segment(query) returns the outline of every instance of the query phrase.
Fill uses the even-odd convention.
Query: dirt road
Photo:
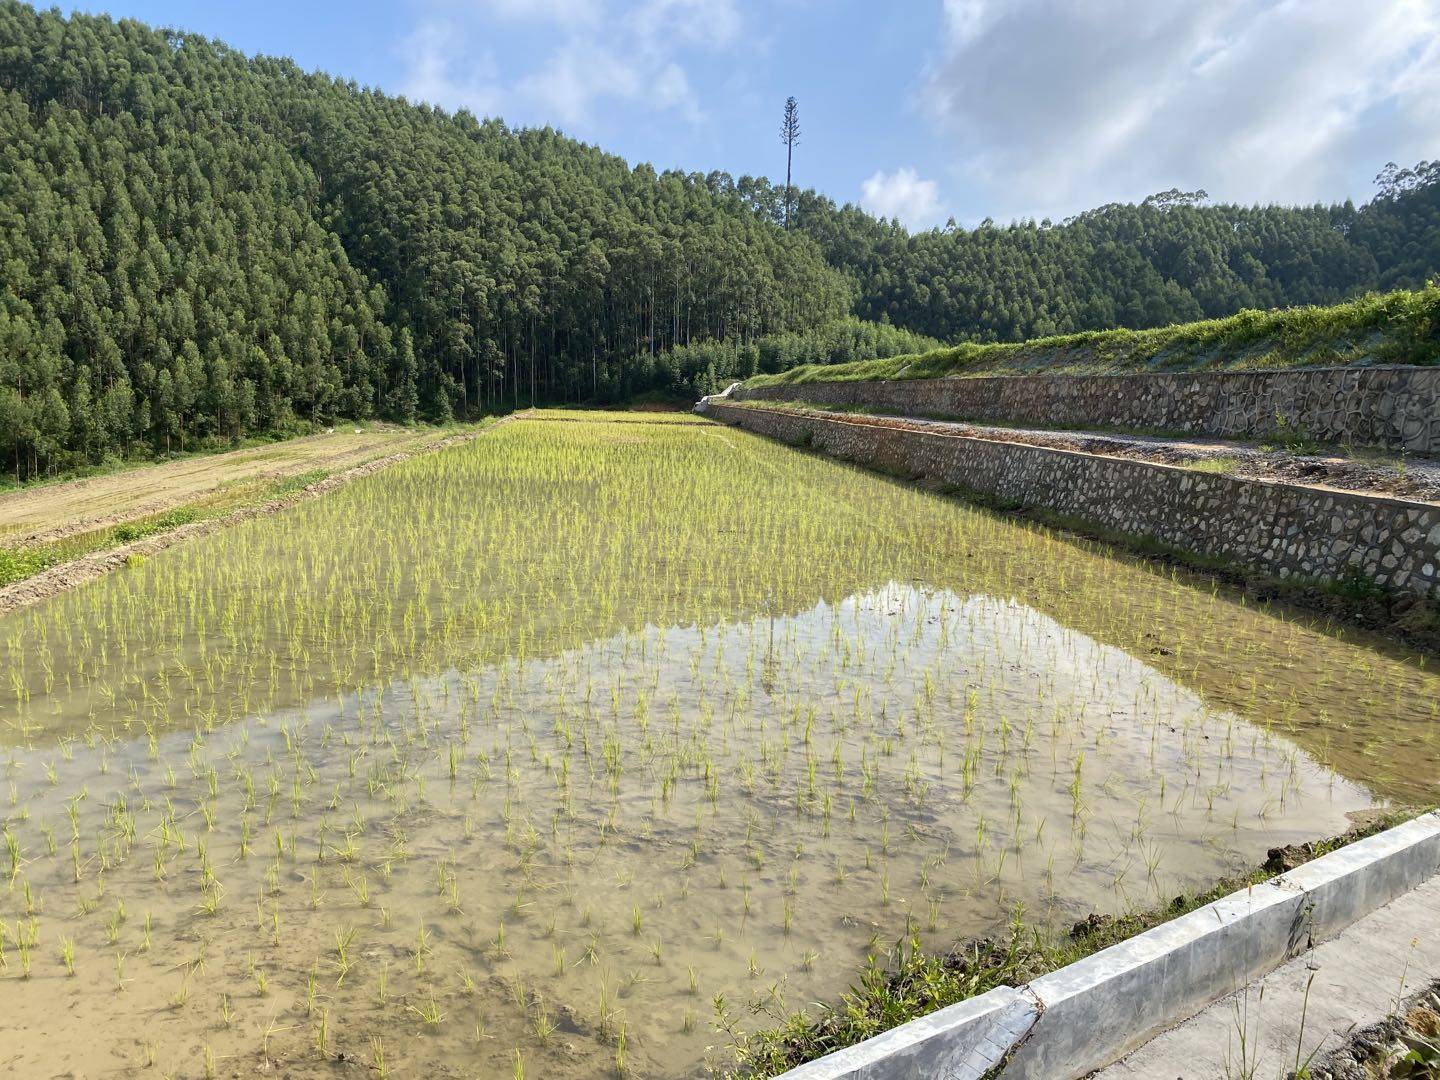
[[[134,555],[149,556],[173,545],[252,517],[276,513],[305,499],[319,497],[341,485],[420,454],[468,441],[512,418],[505,417],[488,425],[447,429],[387,429],[312,437],[260,448],[265,453],[260,468],[248,450],[23,491],[23,509],[11,512],[8,498],[0,502],[0,513],[13,512],[13,519],[40,523],[26,535],[38,542],[92,530],[201,500],[235,483],[280,479],[324,469],[327,475],[283,496],[242,504],[217,515],[118,546],[109,546],[49,567],[33,575],[0,587],[0,617],[91,580],[121,566]],[[54,491],[62,496],[53,507],[44,496]],[[0,541],[14,542],[15,533],[0,532]],[[173,466],[188,466],[172,473]]]
[[[360,466],[371,460],[421,448],[455,433],[440,429],[410,429],[379,425],[337,428],[333,432],[249,448],[121,471],[114,474],[26,488],[0,495],[0,542],[8,545],[51,541],[153,515],[180,505],[197,502],[238,484],[279,479],[320,470],[332,473]]]

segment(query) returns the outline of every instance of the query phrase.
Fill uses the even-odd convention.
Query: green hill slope
[[[249,57],[201,36],[0,0],[0,464],[19,480],[117,456],[140,456],[328,423],[341,416],[444,420],[546,401],[620,400],[651,389],[683,394],[802,361],[879,358],[953,341],[998,342],[1117,326],[1142,328],[1256,307],[1339,301],[1385,285],[1419,285],[1440,268],[1440,166],[1390,171],[1370,205],[1304,208],[1211,206],[1179,193],[1091,212],[1068,222],[937,230],[916,235],[810,192],[801,194],[793,232],[778,225],[778,194],[768,180],[654,170],[546,130],[524,130],[420,105],[273,58]]]
[[[814,382],[929,378],[951,376],[1050,374],[1105,374],[1121,372],[1388,364],[1440,365],[1440,286],[1432,285],[1419,290],[1376,295],[1329,307],[1311,306],[1271,311],[1246,311],[1230,317],[1138,331],[1120,329],[1042,338],[1015,344],[966,344],[904,356],[839,364],[802,364],[780,373],[755,375],[746,382],[750,386],[801,385]]]

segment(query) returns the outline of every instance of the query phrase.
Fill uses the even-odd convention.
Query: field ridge
[[[478,427],[388,455],[321,478],[294,491],[262,502],[244,505],[214,517],[182,524],[153,535],[85,555],[45,568],[37,573],[0,587],[0,617],[96,579],[128,563],[134,558],[144,558],[191,539],[207,535],[243,521],[278,513],[299,503],[325,495],[351,482],[407,460],[468,442],[525,413],[516,413]]]

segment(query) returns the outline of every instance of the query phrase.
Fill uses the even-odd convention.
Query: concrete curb
[[[1031,1029],[1038,1014],[1034,1000],[1021,992],[1004,986],[966,1001],[954,1004],[856,1045],[801,1066],[785,1074],[789,1080],[875,1080],[882,1077],[921,1080],[941,1076],[962,1080],[978,1080],[1006,1056],[1016,1041]]]
[[[1115,1061],[1161,1031],[1191,1017],[1207,1005],[1263,975],[1440,873],[1440,814],[1431,813],[1331,853],[1279,877],[1222,899],[1017,988],[1001,987],[785,1073],[785,1080],[909,1080],[923,1076],[975,1080],[1009,1056],[1000,1076],[1028,1080],[1077,1080]]]

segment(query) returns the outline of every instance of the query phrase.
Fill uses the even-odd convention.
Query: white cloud
[[[520,80],[517,87],[521,94],[539,103],[546,114],[563,124],[579,124],[586,118],[591,101],[598,97],[630,99],[637,95],[639,84],[635,70],[605,47],[573,39],[562,46],[538,69]]]
[[[874,215],[885,219],[897,218],[910,229],[927,227],[938,223],[941,207],[937,181],[920,179],[916,169],[903,167],[890,174],[879,171],[863,182],[860,203],[864,209]]]
[[[739,41],[744,21],[737,0],[470,0],[464,3],[426,0],[430,8],[450,12],[449,16],[425,16],[402,50],[407,68],[406,95],[452,108],[484,101],[486,112],[493,112],[502,104],[523,122],[585,127],[608,101],[674,113],[698,126],[705,117],[684,65],[684,52],[724,50]],[[467,70],[469,41],[484,40],[486,28],[496,20],[553,23],[556,43],[508,81],[503,94],[493,58],[482,54],[477,70]]]
[[[421,21],[400,47],[408,72],[401,92],[413,100],[430,102],[454,109],[465,108],[482,117],[494,114],[501,103],[498,76],[493,55],[487,52],[475,55],[462,48],[462,40],[453,23],[444,19],[427,19]]]
[[[701,111],[684,70],[676,63],[636,65],[606,45],[573,40],[564,44],[538,69],[520,80],[516,88],[520,95],[538,104],[546,116],[561,124],[581,125],[591,117],[593,105],[599,101],[642,102],[657,110],[675,110],[691,122],[699,122]]]
[[[684,69],[674,62],[665,65],[656,75],[651,88],[651,93],[656,104],[681,111],[691,123],[699,123],[703,117],[701,108]]]
[[[570,24],[594,22],[601,14],[601,0],[479,0],[476,6],[506,18],[515,19],[533,19]]]
[[[962,45],[979,36],[995,14],[995,8],[986,0],[944,0],[944,8],[946,23],[952,39]]]
[[[714,47],[728,46],[738,38],[743,22],[735,0],[642,0],[636,5],[631,21],[637,31],[654,39],[667,38],[672,42],[678,40]]]
[[[1373,174],[1387,159],[1408,162],[1435,155],[1440,143],[1440,0],[1145,0],[944,0],[948,40],[925,82],[923,99],[962,149],[962,170],[1009,204],[995,215],[1058,215],[1119,198],[1135,198],[1173,186],[1208,189],[1215,198],[1238,201],[1329,199],[1354,190],[1357,173]]]

